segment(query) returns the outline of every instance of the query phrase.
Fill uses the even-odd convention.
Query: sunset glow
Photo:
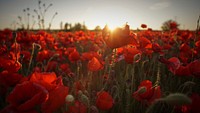
[[[163,23],[167,20],[172,19],[178,21],[181,29],[189,29],[193,30],[196,29],[196,22],[199,15],[200,8],[198,4],[200,4],[199,0],[183,0],[179,1],[165,0],[155,0],[151,1],[145,0],[116,0],[118,1],[112,0],[86,0],[82,1],[72,0],[41,0],[42,4],[46,4],[46,6],[52,3],[52,5],[45,14],[45,27],[47,28],[51,22],[52,29],[60,29],[61,23],[63,27],[65,23],[70,23],[73,25],[77,23],[85,24],[88,29],[93,29],[97,26],[100,26],[102,28],[107,24],[111,29],[123,26],[127,21],[131,29],[135,29],[140,28],[140,24],[145,24],[149,27],[156,30],[156,29],[160,30]],[[22,16],[22,22],[27,25],[28,19],[23,12],[23,10],[29,8],[30,17],[29,20],[32,27],[35,20],[34,28],[38,29],[38,22],[37,18],[38,16],[34,13],[33,9],[38,9],[38,0],[19,0],[21,1],[15,0],[1,0],[0,7],[1,20],[0,23],[0,29],[8,28],[21,27],[16,23],[20,23],[18,17],[18,16]],[[59,12],[52,21],[51,20],[55,12]],[[34,19],[31,17],[34,16]]]

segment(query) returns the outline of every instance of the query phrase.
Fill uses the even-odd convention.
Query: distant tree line
[[[84,24],[79,23],[79,22],[74,24],[73,26],[71,23],[66,22],[64,26],[64,29],[63,28],[61,23],[61,29],[65,30],[68,31],[77,31],[81,30],[84,31],[88,30],[88,29],[84,22],[82,23]],[[101,30],[101,27],[98,25],[92,30],[99,31]]]

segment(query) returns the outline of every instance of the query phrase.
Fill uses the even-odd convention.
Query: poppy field
[[[122,28],[118,28],[111,32],[107,26],[101,31],[76,31],[72,32],[60,31],[44,31],[46,30],[34,31],[25,30],[19,31],[14,31],[7,29],[0,31],[0,113],[200,113],[200,31],[178,30],[176,23],[170,23],[170,31],[155,31],[149,28],[144,24],[141,25],[142,29],[137,31],[130,30],[127,24]]]

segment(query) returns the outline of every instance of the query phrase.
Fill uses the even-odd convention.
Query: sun
[[[127,21],[128,23],[128,19],[126,15],[122,15],[125,14],[119,10],[110,9],[110,8],[108,9],[104,8],[106,9],[98,10],[94,13],[89,13],[91,14],[87,15],[87,23],[89,24],[85,24],[91,29],[94,29],[97,25],[101,27],[102,29],[107,25],[111,31],[112,30],[113,30],[118,27],[123,27],[126,23]]]
[[[107,25],[110,30],[113,31],[114,30],[118,27],[121,27],[116,23],[108,23]]]

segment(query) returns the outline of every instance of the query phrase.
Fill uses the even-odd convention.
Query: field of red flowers
[[[146,28],[148,26],[142,24],[143,30],[139,31],[130,31],[128,24],[123,28],[118,28],[112,32],[106,27],[101,31],[85,31],[67,32],[39,31],[35,32],[31,31],[14,31],[7,29],[0,31],[0,109],[0,113],[200,113],[200,31],[178,30],[172,23],[170,31],[156,31]]]

